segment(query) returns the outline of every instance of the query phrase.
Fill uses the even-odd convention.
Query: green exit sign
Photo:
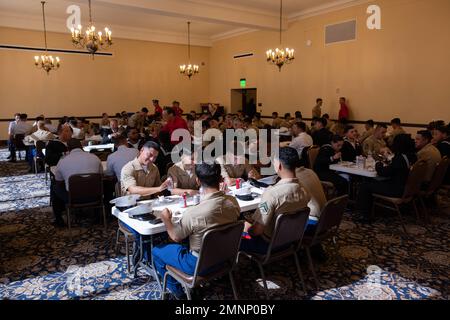
[[[240,79],[240,87],[242,88],[246,88],[246,79]]]

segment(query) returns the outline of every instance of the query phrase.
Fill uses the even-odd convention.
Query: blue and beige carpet
[[[52,226],[52,214],[48,199],[49,189],[43,174],[28,174],[26,163],[11,164],[6,162],[6,153],[3,149],[0,153],[0,297],[4,299],[125,299],[160,299],[157,283],[141,272],[135,279],[127,273],[125,255],[115,253],[115,234],[117,223],[111,218],[106,232],[88,216],[81,218],[74,228],[72,242],[66,229],[57,229]],[[266,267],[271,299],[449,299],[450,253],[450,214],[444,211],[432,217],[432,223],[428,225],[418,225],[413,217],[408,217],[408,228],[412,237],[405,239],[402,235],[400,226],[394,215],[381,215],[377,223],[370,225],[361,225],[353,221],[351,213],[346,214],[339,236],[340,251],[344,264],[343,268],[331,257],[326,263],[317,264],[317,272],[320,278],[320,291],[315,290],[314,283],[306,263],[301,264],[306,279],[308,292],[303,294],[293,261],[288,260]],[[235,274],[240,299],[265,299],[262,288],[257,267],[244,260]],[[199,289],[195,295],[202,299],[233,299],[229,281],[225,279]]]

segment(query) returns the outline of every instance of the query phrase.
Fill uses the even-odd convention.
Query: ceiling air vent
[[[251,57],[255,54],[251,53],[242,53],[244,54],[239,54],[234,56],[233,58],[236,59],[246,58]]]
[[[342,42],[352,41],[356,40],[356,20],[348,21],[336,24],[330,25],[325,26],[325,45],[332,44]]]

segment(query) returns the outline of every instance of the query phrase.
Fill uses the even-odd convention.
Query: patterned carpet
[[[115,233],[117,224],[112,217],[106,232],[87,215],[75,226],[73,241],[69,240],[67,229],[57,229],[52,226],[52,213],[49,207],[48,189],[43,174],[36,175],[26,173],[28,168],[25,163],[10,164],[5,161],[7,154],[3,149],[0,154],[0,294],[3,299],[115,299],[125,300],[142,299],[159,299],[160,295],[156,283],[141,272],[136,279],[128,275],[124,255],[115,253]],[[308,289],[306,295],[302,292],[293,261],[287,260],[267,267],[266,272],[272,299],[294,300],[301,299],[449,299],[450,253],[450,215],[448,211],[433,215],[431,225],[417,225],[413,216],[408,216],[408,228],[412,238],[402,238],[400,225],[394,215],[380,213],[378,221],[372,225],[363,225],[353,222],[351,213],[346,214],[339,235],[340,253],[344,261],[344,270],[333,258],[322,264],[316,263],[320,282],[320,291],[315,290],[313,280],[305,262],[301,262]],[[265,299],[257,267],[244,259],[235,274],[240,299]],[[197,299],[232,299],[232,290],[226,278],[199,289],[196,293]]]

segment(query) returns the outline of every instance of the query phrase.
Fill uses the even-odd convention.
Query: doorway
[[[257,100],[257,88],[251,89],[231,89],[231,113],[237,113],[237,111],[242,110],[243,114],[252,118],[256,112]]]

